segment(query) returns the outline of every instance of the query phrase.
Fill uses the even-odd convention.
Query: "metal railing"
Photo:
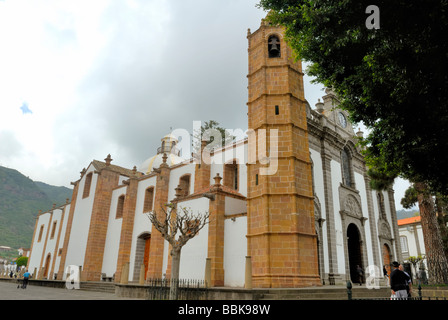
[[[347,281],[347,292],[348,300],[445,300],[446,302],[446,297],[435,297],[423,296],[422,293],[422,288],[420,284],[418,285],[417,289],[417,296],[412,296],[404,298],[394,298],[390,297],[378,298],[353,298],[352,295],[352,285],[351,281]]]
[[[170,290],[171,286],[177,286],[177,288],[175,300],[207,300],[208,294],[208,290],[206,284],[204,280],[184,279],[177,279],[173,280],[169,279],[147,279],[146,284],[148,287],[148,300],[170,300]]]

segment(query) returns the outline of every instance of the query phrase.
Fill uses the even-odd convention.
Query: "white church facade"
[[[120,282],[122,274],[126,274],[129,282],[139,282],[143,273],[146,279],[169,277],[171,270],[170,246],[152,226],[147,213],[171,202],[199,213],[208,212],[213,219],[181,251],[180,278],[205,279],[207,261],[210,261],[211,286],[245,287],[249,275],[252,279],[253,287],[292,287],[314,285],[345,284],[346,280],[358,281],[355,271],[357,265],[363,268],[374,265],[382,272],[382,267],[394,260],[402,260],[394,201],[393,190],[379,192],[371,189],[364,160],[357,145],[357,136],[344,111],[337,108],[338,99],[329,89],[314,109],[304,100],[300,63],[291,61],[291,53],[284,41],[281,29],[263,22],[259,30],[249,34],[249,129],[261,129],[252,123],[272,120],[255,105],[263,100],[296,95],[306,131],[306,143],[301,155],[290,163],[304,162],[310,167],[310,174],[304,174],[310,185],[310,193],[295,194],[280,184],[291,177],[282,171],[289,156],[282,156],[283,149],[280,142],[278,171],[268,179],[252,172],[253,166],[249,163],[252,141],[250,137],[213,150],[209,154],[209,161],[198,162],[196,157],[186,159],[179,156],[179,137],[172,133],[162,138],[160,148],[138,168],[124,168],[113,164],[110,155],[103,161],[94,160],[83,169],[79,179],[73,183],[73,197],[65,204],[37,215],[28,268],[38,278],[66,280],[68,266],[80,267],[82,281],[98,281],[110,277]],[[261,98],[252,98],[259,75],[253,68],[258,58],[257,49],[265,55],[264,65],[256,70],[278,69],[287,64],[289,69],[298,68],[299,87],[290,85],[291,94],[281,94],[269,91],[263,93]],[[300,128],[290,111],[283,114],[284,102],[275,102],[272,109],[274,121],[277,115],[284,120],[269,122],[270,130],[277,125],[279,132],[285,127]],[[312,204],[307,210],[308,231],[301,231],[301,210],[296,216],[281,210],[283,202],[298,202],[303,198]],[[279,54],[272,54],[272,35],[278,38]],[[270,190],[258,195],[254,192],[259,185]],[[305,247],[307,254],[296,254]],[[291,175],[301,175],[297,168]],[[302,183],[292,183],[299,190]],[[276,247],[279,241],[284,248]],[[126,265],[128,273],[122,272]],[[295,146],[294,137],[290,146]],[[247,271],[248,262],[252,269]],[[270,82],[267,76],[263,81]]]

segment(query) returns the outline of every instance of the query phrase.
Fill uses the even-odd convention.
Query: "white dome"
[[[159,168],[160,166],[163,162],[163,155],[164,154],[160,153],[156,155],[145,160],[141,166],[140,165],[139,171],[144,172],[142,173],[148,174],[152,172],[154,168]],[[167,154],[167,162],[168,166],[170,166],[178,164],[186,160],[174,154]]]

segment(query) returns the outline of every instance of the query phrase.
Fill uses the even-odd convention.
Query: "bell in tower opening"
[[[268,47],[269,57],[271,58],[275,58],[280,57],[280,42],[278,36],[274,35],[273,35],[269,37],[268,42]]]

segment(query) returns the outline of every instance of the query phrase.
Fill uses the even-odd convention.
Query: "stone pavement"
[[[62,288],[55,288],[40,286],[30,285],[25,289],[17,288],[17,283],[0,281],[0,300],[138,300],[140,299],[115,297],[115,294],[107,292],[99,292],[73,289],[73,290]]]

